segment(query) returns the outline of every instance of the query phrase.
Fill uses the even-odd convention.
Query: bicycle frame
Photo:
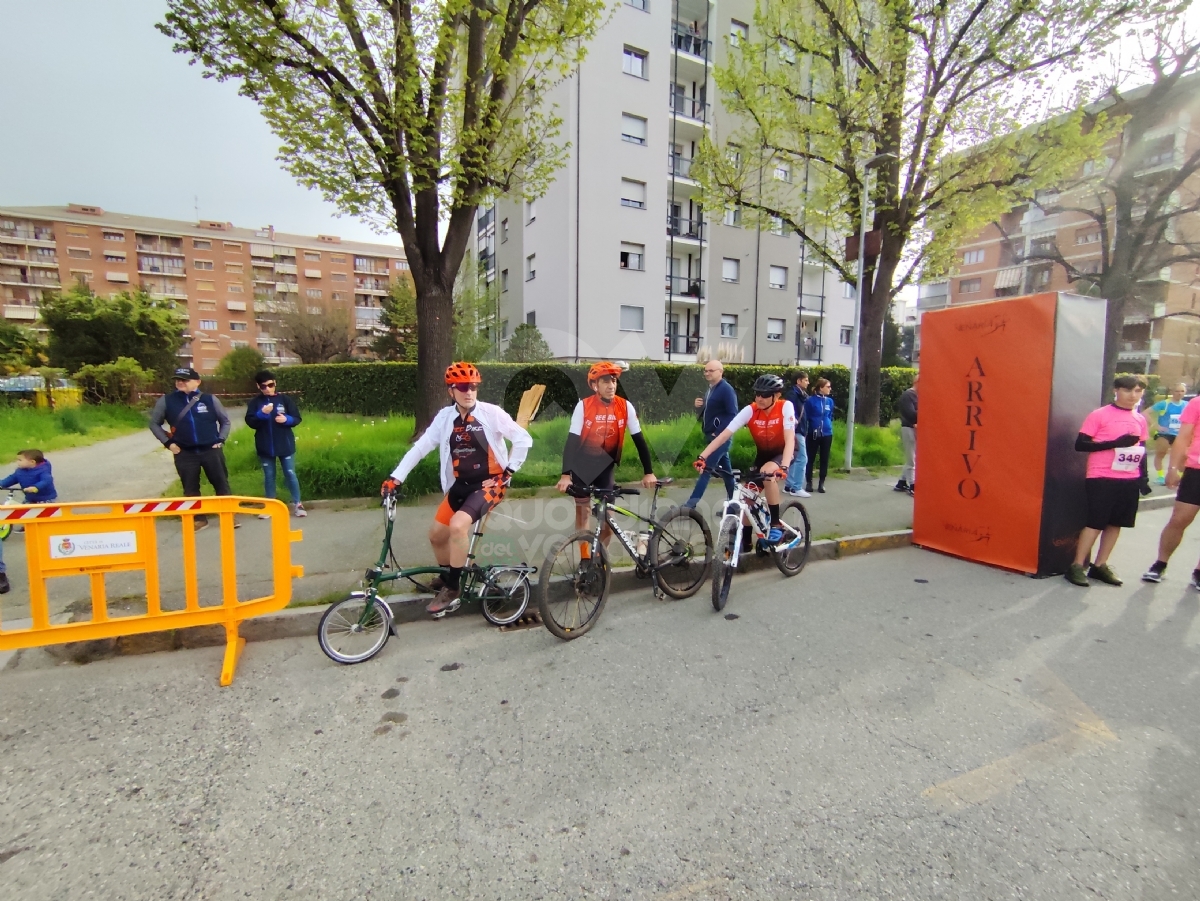
[[[729,566],[736,570],[740,556],[746,519],[750,519],[756,538],[765,538],[771,526],[768,509],[762,492],[753,480],[748,483],[742,483],[738,470],[710,470],[713,475],[722,476],[728,475],[733,477],[738,485],[734,497],[723,504],[721,519],[717,531],[718,537],[729,517],[737,516],[734,547]],[[772,549],[777,552],[790,550],[802,536],[784,522],[779,525],[787,532],[792,532],[792,539],[787,544],[777,545]],[[772,475],[773,479],[782,475]]]
[[[596,498],[592,511],[597,520],[592,542],[593,547],[599,542],[604,526],[607,525],[634,562],[637,569],[646,573],[651,573],[662,567],[653,567],[648,564],[645,556],[636,553],[636,534],[624,531],[612,518],[613,511],[648,524],[650,534],[659,529],[654,519],[656,511],[659,486],[656,482],[649,517],[627,509],[614,503],[615,498],[611,500],[604,494]],[[634,539],[632,545],[630,539]]]

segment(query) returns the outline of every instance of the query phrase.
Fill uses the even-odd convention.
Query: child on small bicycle
[[[58,498],[54,483],[51,464],[46,460],[42,451],[37,449],[26,449],[18,452],[16,463],[17,468],[12,474],[0,480],[0,490],[19,486],[24,494],[26,504],[39,504],[52,502]]]
[[[601,360],[589,368],[587,379],[593,395],[579,401],[574,409],[563,454],[562,475],[556,486],[560,492],[570,492],[576,499],[576,529],[587,528],[591,489],[611,490],[615,485],[615,469],[620,463],[625,435],[628,431],[638,452],[644,473],[641,486],[649,488],[656,484],[650,451],[632,403],[616,395],[619,376],[623,370],[619,364]],[[612,536],[611,530],[604,524],[600,540],[607,546]],[[579,547],[584,558],[590,557],[590,547],[585,543]]]
[[[706,469],[708,456],[732,438],[735,432],[743,426],[747,426],[757,447],[757,454],[754,467],[764,479],[764,488],[771,519],[771,527],[767,537],[768,543],[777,544],[784,534],[780,521],[780,490],[776,474],[786,474],[794,455],[795,443],[796,414],[790,401],[780,399],[785,384],[780,376],[770,374],[759,375],[754,384],[755,401],[738,413],[723,432],[705,447],[693,465],[700,473]]]
[[[466,362],[455,362],[445,372],[445,383],[452,403],[439,412],[422,435],[414,443],[382,487],[382,494],[395,491],[421,459],[437,448],[439,452],[441,482],[445,495],[428,535],[437,563],[445,568],[446,578],[433,580],[438,593],[426,610],[433,614],[453,612],[460,604],[460,577],[466,562],[471,527],[502,501],[513,472],[519,469],[532,445],[532,437],[499,406],[476,400],[481,378],[476,366]],[[504,441],[511,443],[511,453]]]

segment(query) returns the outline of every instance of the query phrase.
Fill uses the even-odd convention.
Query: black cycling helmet
[[[774,374],[764,374],[757,377],[753,385],[753,389],[756,396],[767,396],[782,392],[784,385],[783,379],[779,376]]]

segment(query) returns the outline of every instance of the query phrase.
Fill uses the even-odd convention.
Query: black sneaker
[[[1161,561],[1156,561],[1141,577],[1143,582],[1161,583],[1167,564]]]
[[[899,492],[905,492],[909,491],[910,487],[908,483],[904,480],[900,478],[892,490]]]
[[[6,594],[12,589],[6,574],[0,572],[0,594]]]

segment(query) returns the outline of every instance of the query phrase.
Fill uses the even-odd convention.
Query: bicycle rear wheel
[[[780,510],[780,520],[785,526],[785,544],[790,535],[789,528],[798,534],[792,538],[792,545],[786,550],[778,549],[773,552],[775,562],[779,570],[786,576],[790,577],[799,573],[805,566],[809,553],[811,542],[810,525],[806,510],[801,502],[792,500]]]
[[[723,610],[726,604],[734,571],[733,559],[736,552],[737,532],[737,521],[735,517],[729,516],[723,519],[715,546],[712,581],[712,605],[717,612]]]
[[[692,508],[674,506],[660,517],[649,542],[647,554],[658,587],[666,594],[675,599],[689,598],[697,592],[707,576],[712,561],[713,543],[710,531],[702,515]]]
[[[483,615],[492,625],[501,626],[511,624],[523,615],[529,603],[531,592],[527,572],[500,567],[489,570],[481,588],[480,602]]]
[[[392,614],[385,602],[376,597],[355,592],[348,598],[330,606],[320,620],[318,631],[318,638],[322,651],[334,661],[343,664],[351,664],[365,661],[376,655],[384,646],[390,635],[392,623]]]
[[[590,630],[598,619],[606,602],[610,585],[610,573],[607,551],[599,541],[592,547],[595,536],[593,532],[581,529],[553,546],[547,556],[539,575],[538,592],[538,607],[544,624],[551,633],[563,640],[575,639]],[[582,559],[581,547],[584,543],[592,548],[590,559]]]

